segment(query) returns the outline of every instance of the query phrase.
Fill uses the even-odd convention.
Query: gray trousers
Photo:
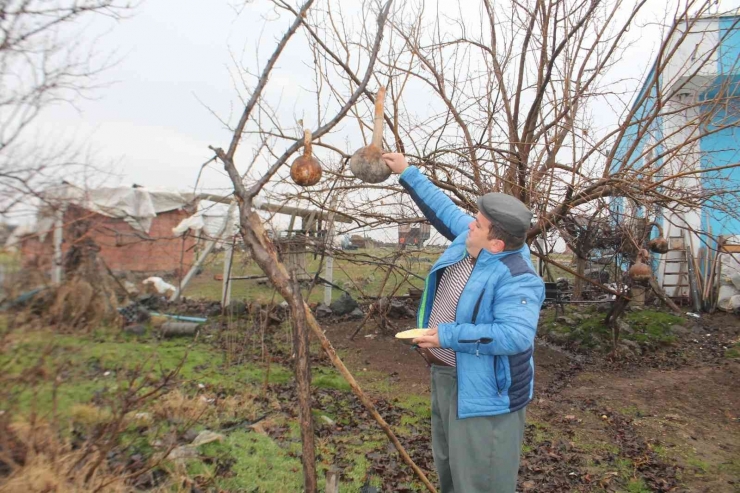
[[[457,419],[457,377],[455,368],[432,365],[432,443],[434,463],[438,473],[442,493],[515,493],[521,448],[525,424],[525,408],[515,412],[494,416]]]

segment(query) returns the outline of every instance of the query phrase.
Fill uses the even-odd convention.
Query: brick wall
[[[163,213],[154,218],[148,234],[137,231],[123,220],[107,217],[71,205],[65,214],[64,221],[64,238],[62,249],[64,255],[68,251],[75,236],[73,229],[86,231],[85,236],[91,238],[100,248],[100,255],[111,270],[127,272],[175,272],[179,270],[182,262],[183,272],[187,272],[194,261],[194,250],[195,238],[189,237],[185,240],[173,237],[172,228],[189,215],[185,210],[177,210]],[[24,266],[33,266],[44,269],[50,268],[53,249],[53,233],[49,231],[42,244],[36,237],[29,237],[23,241],[21,249]]]

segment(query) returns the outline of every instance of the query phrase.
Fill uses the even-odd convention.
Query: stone
[[[123,286],[128,294],[133,296],[137,296],[141,293],[140,292],[137,286],[133,283],[127,280],[123,280]]]
[[[140,336],[145,334],[146,333],[146,329],[143,325],[139,324],[132,324],[134,325],[129,325],[123,328],[124,333]]]
[[[339,299],[331,303],[330,307],[334,314],[339,316],[344,315],[350,314],[354,310],[360,306],[351,296],[344,292]]]
[[[617,353],[622,356],[624,357],[631,358],[635,357],[635,353],[632,349],[625,345],[621,343],[618,346]]]
[[[351,312],[349,314],[350,317],[356,319],[360,319],[364,318],[365,315],[363,311],[358,307],[359,308],[356,308]]]
[[[598,303],[596,306],[596,310],[601,313],[605,313],[609,312],[612,308],[612,303]]]
[[[706,329],[701,325],[697,323],[691,325],[690,330],[691,333],[695,335],[700,335],[705,333]]]
[[[387,317],[395,319],[403,318],[408,316],[408,310],[406,305],[404,302],[396,300],[391,300],[390,305],[387,312]]]
[[[151,413],[145,412],[136,412],[133,417],[136,422],[136,424],[141,425],[147,425],[152,423],[153,422],[153,418]]]
[[[330,426],[334,426],[336,424],[335,421],[328,417],[329,416],[322,415],[320,418],[324,423]]]
[[[222,310],[220,302],[212,305],[207,309],[206,313],[206,317],[213,317],[218,316],[221,314]]]
[[[620,318],[620,319],[617,320],[616,324],[619,330],[622,335],[628,334],[632,334],[635,332],[634,331],[630,325],[624,320]]]
[[[228,309],[228,313],[229,313],[235,316],[242,316],[247,313],[247,309],[246,305],[244,301],[236,300],[232,300],[229,305]]]
[[[563,345],[569,341],[569,334],[560,332],[553,330],[548,333],[547,338],[551,341],[556,344]]]
[[[318,318],[325,318],[331,316],[333,313],[332,309],[328,306],[322,303],[319,303],[315,311],[317,319]]]
[[[216,441],[222,442],[225,438],[224,435],[207,430],[202,430],[198,435],[193,441],[191,445],[196,448],[202,445]]]
[[[183,440],[188,442],[192,442],[196,439],[199,434],[199,432],[193,428],[189,428],[189,429],[185,431],[182,437]]]
[[[572,326],[576,325],[576,321],[571,318],[561,315],[556,318],[556,322],[560,323],[561,324]]]
[[[633,353],[638,356],[642,354],[642,349],[640,345],[640,344],[635,341],[627,339],[622,339],[624,340],[621,340],[620,344],[627,348]]]
[[[682,336],[686,335],[690,332],[688,328],[682,325],[675,324],[670,326],[670,330],[673,334]]]
[[[188,459],[193,459],[198,457],[198,453],[196,449],[191,445],[185,445],[174,448],[167,456],[168,459],[178,463],[184,463]]]

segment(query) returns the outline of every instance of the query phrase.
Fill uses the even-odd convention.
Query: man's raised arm
[[[414,166],[409,166],[403,154],[397,153],[385,153],[382,157],[393,173],[400,174],[399,182],[409,193],[424,215],[435,228],[444,236],[451,241],[467,230],[468,226],[474,219],[469,215],[464,213],[457,205]]]

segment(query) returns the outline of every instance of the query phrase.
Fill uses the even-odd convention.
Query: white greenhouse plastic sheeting
[[[90,190],[67,184],[47,190],[44,194],[44,198],[51,203],[57,202],[61,205],[72,204],[108,217],[123,219],[134,229],[148,233],[151,227],[152,221],[158,214],[180,209],[193,202],[195,195],[191,193],[184,193],[149,189],[142,187],[103,187]],[[40,217],[38,233],[43,233]]]
[[[720,287],[719,289],[717,307],[722,310],[727,311],[737,311],[740,307],[740,254],[721,253],[721,266]],[[740,244],[740,238],[737,235],[726,238],[726,244]]]

